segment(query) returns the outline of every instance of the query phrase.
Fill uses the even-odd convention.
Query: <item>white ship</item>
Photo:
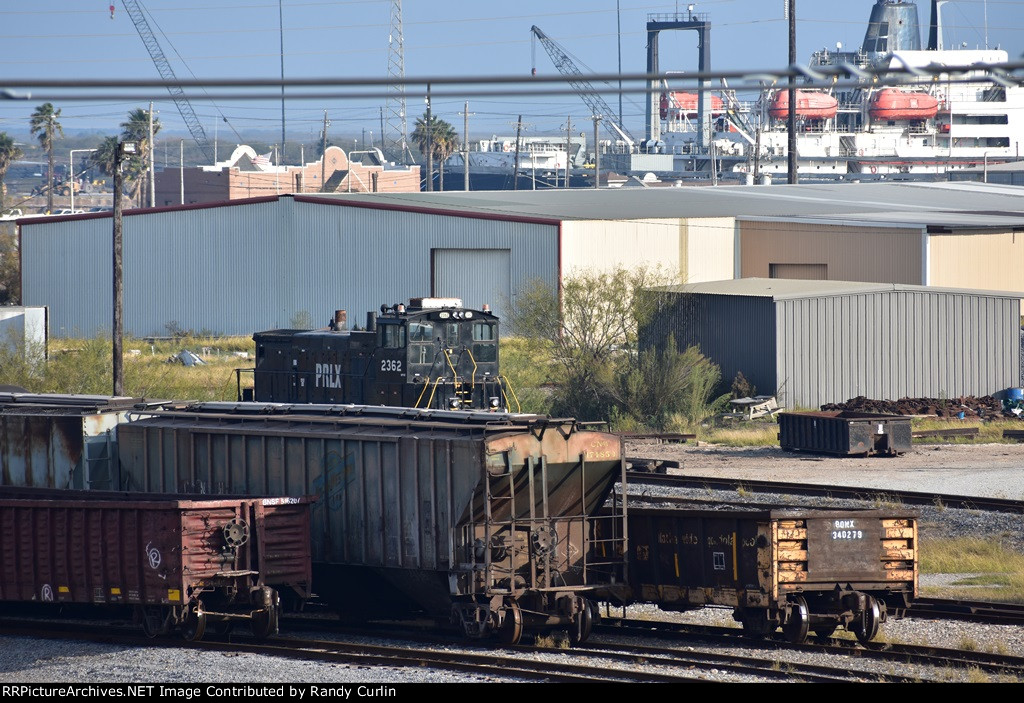
[[[884,88],[868,84],[850,90],[797,90],[797,137],[798,171],[802,176],[837,177],[858,174],[867,178],[905,175],[926,178],[954,170],[1017,159],[1024,136],[1024,87],[993,84],[981,68],[951,80],[944,73],[920,85]],[[711,107],[713,134],[710,151],[696,144],[695,95],[666,92],[662,97],[662,152],[674,154],[674,171],[708,170],[713,162],[717,172],[768,176],[787,173],[787,131],[788,91],[782,86],[764,91],[756,102],[743,103],[727,90],[714,97]],[[857,66],[892,67],[956,66],[1007,63],[1008,52],[998,49],[943,49],[941,25],[937,4],[933,0],[930,37],[927,48],[922,48],[915,3],[902,0],[877,0],[860,51],[850,52],[822,50],[812,56],[810,68],[847,63]]]
[[[566,140],[552,137],[520,137],[517,156],[516,138],[493,135],[490,139],[479,140],[468,152],[470,177],[473,182],[473,189],[510,188],[513,174],[518,172],[520,187],[533,188],[564,187],[567,165],[570,172],[583,165],[583,137],[573,137],[569,142],[570,150],[566,149]],[[455,152],[445,162],[445,187],[451,189],[463,187],[464,160],[462,152]]]

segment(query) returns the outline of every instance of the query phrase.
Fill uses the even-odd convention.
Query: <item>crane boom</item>
[[[636,143],[636,139],[622,126],[617,123],[612,116],[616,114],[599,95],[592,84],[584,78],[582,73],[573,61],[558,44],[535,25],[530,30],[541,43],[551,59],[556,69],[562,74],[570,78],[569,82],[572,87],[591,110],[593,114],[602,116],[605,126],[615,138],[623,140],[631,149]]]
[[[159,43],[151,29],[137,0],[122,0],[122,3],[133,22],[162,79],[169,82],[176,81],[176,76]],[[167,85],[168,90],[186,125],[193,138],[204,154],[211,162],[214,158],[213,150],[203,128],[182,88],[177,85]]]

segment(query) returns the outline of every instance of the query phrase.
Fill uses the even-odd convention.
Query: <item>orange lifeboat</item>
[[[925,93],[902,91],[897,89],[887,88],[879,91],[872,97],[869,108],[869,113],[872,119],[879,120],[923,120],[935,117],[938,112],[938,99]]]
[[[685,117],[692,118],[697,116],[699,101],[699,95],[694,93],[678,92],[662,93],[660,100],[660,117],[663,121],[668,118],[670,109],[685,113]],[[711,113],[721,113],[723,109],[723,100],[719,97],[712,94],[711,101]]]
[[[838,104],[837,98],[822,92],[796,90],[796,116],[808,119],[830,119],[836,117]],[[776,92],[769,105],[769,113],[771,117],[778,119],[788,118],[789,100],[788,90],[783,89]]]

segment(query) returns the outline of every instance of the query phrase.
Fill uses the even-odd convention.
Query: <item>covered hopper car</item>
[[[672,510],[629,507],[628,529],[631,553],[630,582],[633,600],[654,603],[665,610],[687,610],[711,605],[733,608],[733,616],[751,636],[766,635],[780,626],[789,640],[802,643],[811,631],[823,638],[842,626],[864,643],[874,638],[891,610],[906,608],[917,593],[917,513],[907,510]]]
[[[434,618],[453,621],[470,637],[495,635],[512,644],[524,634],[567,628],[573,640],[584,641],[590,633],[597,598],[625,598],[625,527],[623,511],[613,506],[602,518],[596,515],[616,482],[625,478],[619,437],[585,429],[571,420],[558,420],[536,415],[351,406],[202,403],[157,411],[118,428],[120,484],[128,490],[252,494],[315,495],[312,535],[315,591],[348,615],[395,612],[401,599]],[[594,521],[602,523],[601,538],[595,538]]]
[[[235,622],[247,622],[255,636],[262,639],[277,633],[282,597],[298,602],[309,597],[312,577],[310,554],[310,499],[149,495],[107,492],[12,488],[0,486],[0,603],[22,602],[132,606],[145,632],[152,637],[178,628],[187,640],[201,640],[208,626],[223,633]]]
[[[518,409],[518,403],[506,380],[499,376],[499,320],[485,305],[483,310],[466,309],[457,298],[414,298],[407,304],[382,305],[379,313],[368,313],[365,328],[346,329],[346,311],[337,311],[329,328],[317,330],[280,329],[255,333],[256,359],[251,399],[246,397],[239,380],[239,400],[290,403],[348,403],[442,409]]]

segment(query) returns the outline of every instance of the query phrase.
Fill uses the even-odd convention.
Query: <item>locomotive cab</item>
[[[381,389],[390,398],[381,402],[406,406],[456,409],[505,407],[504,393],[499,381],[498,356],[498,320],[485,305],[483,311],[464,308],[461,300],[454,298],[413,298],[408,305],[382,306],[378,322],[378,359],[376,363]],[[402,398],[395,397],[400,390]]]
[[[368,313],[366,328],[344,329],[345,313],[338,311],[340,323],[323,330],[275,330],[253,334],[256,345],[253,398],[257,402],[314,403],[354,403],[440,409],[518,410],[513,396],[507,395],[508,387],[499,374],[499,321],[486,305],[480,310],[467,309],[458,298],[413,298],[408,304],[382,305],[379,313]]]

